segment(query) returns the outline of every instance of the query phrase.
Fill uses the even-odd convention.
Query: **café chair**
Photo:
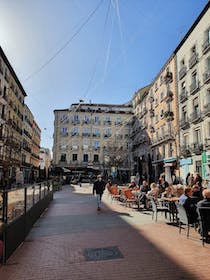
[[[152,209],[152,219],[154,219],[154,215],[155,215],[155,219],[156,223],[157,221],[158,212],[165,213],[165,218],[167,218],[167,213],[169,213],[169,208],[166,206],[157,206],[153,197],[149,197]]]
[[[182,225],[186,225],[187,227],[187,238],[189,238],[189,235],[190,225],[194,226],[195,230],[196,228],[196,224],[194,223],[190,223],[189,220],[187,213],[183,205],[182,205],[177,202],[175,203],[176,205],[178,217],[179,230],[179,234],[181,234]]]
[[[209,238],[210,226],[210,207],[199,207],[197,208],[199,220],[199,231],[201,235],[202,239],[202,243],[204,247],[204,245],[205,239],[207,242],[208,236]]]

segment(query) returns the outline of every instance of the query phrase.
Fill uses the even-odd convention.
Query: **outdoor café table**
[[[163,197],[159,200],[161,201],[165,204],[168,204],[170,215],[171,215],[172,215],[172,217],[173,223],[176,219],[177,221],[177,211],[176,207],[175,202],[179,201],[179,197]],[[170,217],[170,221],[171,220],[171,216]]]

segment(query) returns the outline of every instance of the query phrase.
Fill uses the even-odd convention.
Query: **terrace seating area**
[[[199,200],[195,197],[191,197],[195,203],[197,217],[195,221],[192,220],[188,212],[183,205],[179,203],[180,195],[175,195],[166,196],[160,195],[156,197],[149,194],[143,194],[138,187],[130,188],[129,185],[125,186],[120,186],[114,185],[107,188],[108,193],[111,197],[111,201],[116,201],[123,206],[127,208],[130,208],[134,211],[140,211],[143,213],[151,215],[151,219],[156,222],[160,221],[164,221],[168,224],[172,224],[178,228],[178,232],[181,233],[182,230],[186,231],[186,237],[189,238],[190,234],[190,229],[193,227],[197,235],[197,238],[202,240],[203,246],[205,243],[210,241],[210,207],[205,207],[205,210],[197,204]],[[184,187],[181,188],[184,190]],[[176,186],[174,189],[178,187]]]

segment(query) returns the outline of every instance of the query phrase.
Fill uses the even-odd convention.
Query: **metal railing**
[[[3,242],[3,251],[2,262],[6,264],[6,261],[9,257],[19,245],[23,242],[33,225],[43,212],[48,206],[50,202],[53,198],[53,193],[54,185],[53,181],[49,180],[50,181],[46,181],[13,189],[4,190],[0,190],[0,238]]]

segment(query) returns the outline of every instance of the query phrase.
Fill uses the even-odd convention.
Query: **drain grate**
[[[110,260],[114,259],[123,258],[123,256],[118,247],[116,246],[111,246],[113,247],[97,248],[89,248],[85,249],[84,254],[86,261],[95,261],[106,260]]]

